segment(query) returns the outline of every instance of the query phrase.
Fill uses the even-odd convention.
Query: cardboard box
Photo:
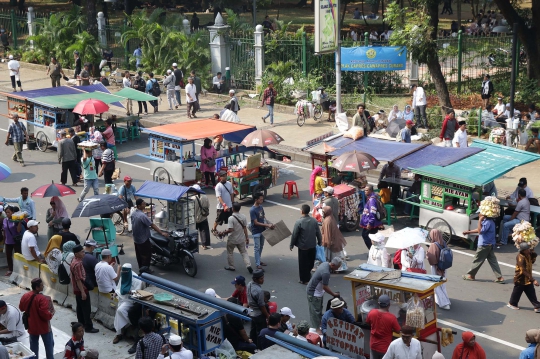
[[[247,157],[247,162],[246,169],[249,170],[260,167],[261,158],[261,154],[259,153],[252,155]]]
[[[290,237],[292,233],[290,231],[283,221],[283,220],[278,221],[280,222],[275,223],[275,229],[267,229],[263,232],[263,236],[270,245],[273,246],[277,244],[286,238]]]

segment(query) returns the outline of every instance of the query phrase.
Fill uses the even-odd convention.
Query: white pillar
[[[417,62],[412,60],[412,53],[410,56],[410,70],[409,81],[409,85],[414,84],[418,84],[419,78],[419,67]]]
[[[230,49],[226,43],[224,34],[229,30],[229,26],[223,24],[223,19],[220,13],[218,13],[215,19],[215,26],[208,26],[209,33],[210,37],[210,47],[211,55],[212,73],[214,74],[218,72],[225,72],[226,67],[230,65]]]
[[[35,18],[35,13],[33,7],[29,7],[28,10],[27,17],[28,15],[28,24],[29,36],[32,36],[36,34],[36,25],[34,20]],[[30,49],[33,49],[34,47],[33,41],[30,41]]]
[[[183,26],[183,29],[184,33],[189,35],[190,33],[190,23],[188,19],[184,19],[182,22]]]
[[[97,16],[98,34],[98,38],[99,42],[102,47],[107,47],[106,23],[106,20],[103,12],[99,12]]]
[[[255,27],[254,38],[255,62],[255,76],[256,86],[261,85],[261,80],[263,75],[264,69],[264,51],[263,47],[264,43],[264,37],[263,26],[259,24]]]

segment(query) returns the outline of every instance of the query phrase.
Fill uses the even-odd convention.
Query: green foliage
[[[237,35],[245,33],[249,33],[253,31],[253,28],[250,23],[246,22],[244,18],[242,18],[236,14],[233,10],[226,8],[225,11],[227,15],[226,22],[229,27],[229,33],[233,35]]]

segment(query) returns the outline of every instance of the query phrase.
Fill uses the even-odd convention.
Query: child
[[[382,203],[385,204],[390,202],[391,198],[391,193],[389,187],[387,183],[383,181],[378,183],[379,194],[381,198]]]
[[[277,311],[277,302],[270,302],[271,296],[270,292],[268,291],[264,291],[264,299],[266,308],[269,314],[276,313]]]

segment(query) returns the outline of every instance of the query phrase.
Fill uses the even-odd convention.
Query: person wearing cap
[[[248,307],[253,310],[249,314],[252,319],[250,334],[251,339],[255,344],[257,342],[260,331],[267,326],[267,320],[270,315],[266,308],[264,297],[264,292],[261,286],[264,282],[264,270],[255,270],[252,274],[252,280],[248,285],[247,289]]]
[[[17,308],[10,304],[7,304],[4,300],[0,300],[0,324],[4,329],[0,330],[0,342],[4,345],[19,341],[18,340],[17,337],[20,337],[26,333],[26,331],[22,320],[22,316],[21,312]]]
[[[8,128],[7,135],[5,143],[6,147],[9,143],[9,139],[11,138],[13,143],[14,151],[12,158],[13,161],[19,162],[22,167],[25,166],[22,154],[24,141],[29,139],[26,127],[23,123],[19,122],[19,117],[17,113],[15,113],[10,116],[13,121]]]
[[[343,260],[339,257],[335,257],[329,262],[325,262],[320,264],[314,273],[306,287],[310,318],[312,327],[316,329],[319,334],[322,334],[320,327],[321,325],[323,302],[323,297],[325,292],[329,294],[333,297],[339,297],[341,293],[332,291],[329,285],[331,271],[337,271],[341,266]]]
[[[292,319],[296,318],[293,314],[291,309],[288,307],[284,307],[280,309],[279,314],[281,315],[280,324],[278,330],[279,331],[288,334],[294,330],[296,326],[295,325],[290,323],[289,321],[292,317]]]
[[[145,93],[146,89],[146,81],[141,77],[142,72],[141,71],[135,76],[134,87],[137,91]],[[148,116],[148,109],[146,101],[137,101],[138,103],[138,113],[136,114],[141,115],[143,112],[143,106],[144,108],[144,114]]]
[[[306,337],[310,334],[309,329],[310,331],[310,326],[308,322],[309,321],[303,320],[299,322],[299,323],[293,331],[288,334],[292,336],[299,340],[304,342],[308,342],[308,338]],[[319,334],[313,333],[314,334],[318,335]],[[319,338],[319,343],[320,341],[320,336]],[[320,345],[322,346],[322,342]]]
[[[136,187],[132,183],[132,178],[129,176],[125,176],[123,179],[124,183],[118,191],[118,197],[122,199],[128,203],[128,207],[123,210],[124,226],[127,229],[127,216],[130,210],[134,205],[138,197],[135,195],[136,191]]]
[[[521,117],[521,112],[517,109],[514,106],[513,115],[512,117],[511,112],[511,104],[509,103],[506,104],[506,109],[504,113],[505,119],[502,123],[504,125],[508,122],[505,120],[507,120],[513,117]],[[500,122],[499,120],[498,122]]]
[[[365,322],[371,326],[370,333],[370,359],[382,359],[393,339],[393,332],[399,333],[400,327],[396,317],[394,314],[389,312],[390,302],[390,297],[387,295],[381,295],[378,299],[379,309],[374,309],[369,312]]]
[[[498,101],[493,110],[493,112],[495,115],[495,120],[496,120],[502,119],[504,123],[505,118],[504,117],[503,119],[506,108],[506,107],[503,101],[503,99],[502,97],[498,97],[497,99]]]
[[[274,116],[273,111],[274,113],[274,105],[275,99],[277,96],[277,92],[274,88],[274,84],[273,81],[269,81],[268,84],[267,88],[265,89],[263,93],[263,97],[261,102],[261,106],[267,105],[266,106],[269,112],[264,116],[262,118],[263,122],[267,123],[266,122],[266,118],[270,117],[270,124],[273,125]]]
[[[209,208],[209,202],[208,198],[204,192],[196,192],[194,204],[194,213],[196,228],[199,232],[203,247],[206,246],[210,246],[210,231],[208,222]],[[201,191],[200,185],[196,184],[190,187],[198,191]]]
[[[38,226],[40,222],[35,220],[31,220],[26,223],[27,229],[23,235],[21,243],[21,251],[24,258],[29,261],[36,261],[40,263],[45,263],[44,259],[40,252],[37,244],[36,235],[38,231]]]
[[[517,191],[518,193],[517,204],[512,214],[505,214],[500,225],[500,232],[499,239],[496,246],[506,245],[508,242],[508,236],[511,232],[516,224],[518,224],[522,221],[530,221],[530,202],[527,196],[526,189],[521,188]]]
[[[327,324],[328,320],[332,318],[336,318],[345,322],[353,324],[356,322],[355,318],[347,308],[345,308],[345,302],[339,298],[335,297],[337,298],[332,299],[330,305],[330,309],[326,311],[322,318],[321,326],[321,330],[323,335],[323,342],[326,346],[326,340]]]
[[[279,331],[281,316],[282,315],[278,313],[274,313],[269,316],[268,321],[268,326],[260,331],[257,341],[257,346],[259,350],[263,350],[275,344],[274,342],[266,338],[266,336],[275,337],[275,334]]]
[[[232,314],[226,314],[224,323],[225,323],[223,330],[224,336],[231,344],[236,351],[246,351],[253,354],[257,348],[256,344],[250,339],[246,332],[242,319]],[[230,297],[225,300],[231,303],[239,305],[241,304],[236,297]]]
[[[406,120],[405,127],[400,131],[400,135],[399,142],[410,143],[411,143],[411,129],[413,128],[414,124],[412,120]]]
[[[184,347],[182,343],[182,337],[173,334],[169,336],[169,344],[164,344],[162,347],[161,352],[156,359],[164,359],[166,354],[167,354],[170,359],[193,359],[193,353],[189,350]]]
[[[81,86],[89,86],[90,84],[90,78],[89,67],[89,63],[85,63],[84,65],[84,69],[82,71],[79,69],[80,74]],[[80,59],[78,59],[79,61],[80,63]]]
[[[494,91],[493,83],[490,80],[490,75],[485,73],[484,78],[482,83],[481,92],[481,97],[483,101],[483,107],[486,108]]]
[[[36,214],[37,214],[35,206],[35,202],[29,197],[29,189],[26,187],[22,187],[20,191],[21,196],[13,198],[7,198],[7,197],[3,199],[4,204],[7,203],[16,203],[21,211],[26,211],[28,215],[27,219],[36,219]]]
[[[83,189],[77,200],[80,202],[82,201],[90,190],[92,187],[94,195],[99,195],[99,185],[97,173],[96,168],[96,161],[92,154],[92,150],[86,147],[83,152],[83,156],[81,161],[84,184]]]
[[[447,114],[443,122],[441,130],[439,137],[444,143],[444,147],[452,147],[452,140],[456,131],[458,130],[459,126],[456,118],[455,117],[455,111],[451,109],[447,111]]]
[[[124,71],[124,76],[122,82],[123,88],[132,88],[133,84],[131,79],[131,75],[129,71]],[[132,101],[131,99],[127,99],[126,105],[126,109],[127,111],[126,115],[129,116],[133,113],[132,106]]]
[[[209,288],[205,290],[205,294],[215,298],[222,298],[218,295],[217,295],[216,291],[213,288]]]
[[[93,323],[91,317],[91,301],[89,293],[89,290],[86,285],[86,272],[84,267],[83,260],[85,253],[81,245],[78,245],[73,248],[74,258],[70,265],[71,281],[76,300],[76,306],[77,320],[84,325],[85,331],[89,333],[96,333],[100,331],[93,327]]]
[[[39,351],[39,337],[41,336],[45,350],[46,355],[46,359],[54,359],[54,340],[50,322],[54,315],[55,311],[51,298],[42,294],[44,287],[42,279],[38,278],[31,279],[31,290],[22,296],[19,305],[20,311],[29,313],[28,322],[28,328],[30,347],[36,358],[40,358]]]
[[[236,96],[235,95],[235,90],[231,89],[229,91],[230,100],[229,105],[230,103],[230,109],[233,113],[237,115],[240,108],[238,100]]]
[[[467,138],[467,122],[464,120],[458,122],[459,127],[457,131],[456,131],[452,140],[452,147],[464,148],[468,147]]]
[[[63,185],[65,185],[67,181],[67,175],[69,170],[72,181],[72,185],[76,186],[79,179],[78,176],[77,151],[76,145],[71,138],[67,138],[67,134],[65,130],[61,130],[60,133],[61,138],[58,142],[57,148],[58,156],[58,163],[61,164],[62,168],[61,176],[60,180]]]
[[[122,267],[117,264],[112,255],[111,251],[108,249],[103,249],[101,252],[101,261],[95,265],[95,277],[97,284],[99,292],[104,293],[110,293],[115,291],[116,287],[116,283],[120,277]],[[116,266],[116,270],[113,268]]]
[[[57,60],[54,56],[50,58],[50,62],[47,68],[46,76],[50,76],[51,80],[52,87],[59,87],[60,85],[60,79],[65,76],[65,74],[60,63]]]
[[[186,98],[187,108],[187,117],[191,119],[192,118],[196,118],[195,112],[196,113],[198,109],[197,94],[197,88],[195,84],[194,83],[194,79],[190,76],[188,79],[188,83],[185,87]]]
[[[235,290],[230,297],[224,299],[235,298],[236,298],[238,302],[237,304],[241,305],[248,308],[247,291],[246,286],[245,277],[241,276],[237,276],[231,283],[235,286]]]
[[[179,106],[181,106],[182,105],[181,100],[181,88],[183,85],[183,78],[184,76],[182,70],[178,68],[177,63],[172,63],[173,73],[175,77],[175,94],[176,100]]]
[[[245,265],[249,273],[253,273],[253,269],[252,269],[249,256],[246,249],[249,244],[249,238],[247,230],[247,220],[245,216],[240,213],[241,206],[238,202],[234,202],[232,206],[233,212],[229,218],[226,231],[220,234],[224,235],[228,234],[227,243],[227,260],[228,264],[224,269],[231,271],[235,271],[234,262],[234,248],[238,249],[243,259]]]
[[[20,79],[20,65],[18,61],[14,59],[13,55],[9,55],[9,60],[7,66],[10,73],[11,82],[12,86],[14,92],[16,92],[16,85],[18,86],[20,91],[23,91]]]
[[[531,189],[528,185],[527,178],[523,177],[519,179],[519,180],[515,190],[514,191],[511,195],[505,198],[510,199],[514,201],[517,201],[518,197],[518,193],[520,189],[524,189],[526,193],[526,197],[529,199],[535,198],[533,193]],[[510,213],[505,213],[508,214],[512,214]]]
[[[387,128],[389,122],[387,117],[385,111],[381,109],[374,117],[375,126],[376,130],[381,130]]]
[[[96,241],[92,239],[84,241],[84,256],[82,260],[83,264],[86,274],[86,279],[85,283],[89,290],[93,290],[94,287],[97,286],[97,282],[95,269],[99,261],[94,253],[94,250],[97,245]]]
[[[334,195],[334,188],[330,186],[326,186],[323,190],[324,199],[323,200],[323,206],[321,207],[327,206],[331,207],[332,211],[332,213],[337,223],[339,224],[339,201]]]
[[[412,359],[422,359],[422,349],[420,341],[413,337],[415,333],[415,328],[411,327],[407,325],[405,325],[400,329],[401,337],[391,342],[386,353],[381,359],[399,359],[403,358]]]
[[[234,201],[234,189],[231,183],[227,179],[227,172],[222,170],[219,174],[220,181],[215,187],[215,193],[217,201],[217,209],[216,218],[211,233],[217,236],[217,226],[224,223],[228,223],[229,218],[232,214],[232,205]]]
[[[534,280],[532,271],[533,265],[536,262],[537,254],[528,242],[521,242],[519,245],[519,252],[516,257],[516,263],[514,279],[514,287],[507,306],[512,309],[517,310],[519,309],[518,305],[522,294],[525,293],[527,297],[533,306],[536,313],[540,313],[540,302],[537,298],[536,292],[534,286],[538,287],[539,283],[535,278]]]
[[[414,84],[409,87],[413,95],[412,102],[412,108],[415,114],[416,120],[416,124],[417,122],[419,128],[428,128],[427,117],[426,112],[427,102],[427,98],[425,94],[423,87]]]
[[[219,94],[223,93],[224,87],[224,79],[222,78],[222,74],[221,72],[217,72],[216,76],[213,77],[212,81],[213,87],[213,91],[218,94]]]
[[[301,208],[301,217],[295,223],[292,234],[289,248],[292,251],[295,245],[298,249],[299,284],[307,284],[311,278],[310,272],[314,265],[317,245],[322,245],[322,236],[320,228],[317,221],[312,217],[310,215],[310,205],[304,204]]]
[[[391,268],[391,262],[390,257],[385,246],[386,238],[383,233],[377,233],[375,234],[369,234],[369,238],[371,239],[372,245],[369,250],[367,264],[373,265],[386,268]]]
[[[176,100],[175,85],[176,80],[175,76],[170,69],[167,69],[167,74],[163,82],[163,84],[166,88],[167,92],[167,98],[169,106],[169,110],[173,110],[173,104],[176,110],[177,109],[178,109],[179,104]]]

